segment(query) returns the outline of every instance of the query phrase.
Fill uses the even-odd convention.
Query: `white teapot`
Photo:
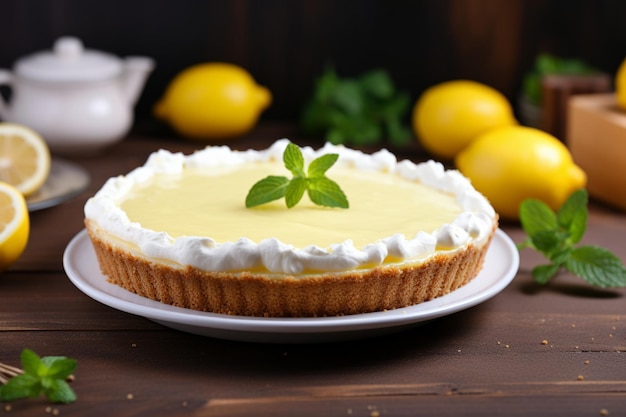
[[[52,152],[65,153],[91,153],[96,152],[122,139],[129,131],[133,122],[134,108],[148,76],[154,67],[154,61],[147,57],[129,57],[123,60],[107,53],[86,49],[78,38],[71,37],[57,38],[52,50],[32,54],[17,61],[13,72],[0,68],[0,85],[7,85],[11,88],[10,103],[5,102],[0,95],[0,120],[26,125],[41,134],[48,144]]]

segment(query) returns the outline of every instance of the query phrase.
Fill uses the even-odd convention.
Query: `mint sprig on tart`
[[[255,183],[247,194],[245,203],[247,208],[258,206],[284,197],[287,208],[292,208],[300,202],[305,192],[314,204],[328,207],[349,208],[349,203],[346,196],[341,188],[337,183],[326,176],[326,171],[334,165],[339,156],[333,153],[323,155],[311,161],[305,173],[305,162],[300,147],[290,142],[283,152],[283,160],[285,167],[292,173],[292,177],[270,175]]]

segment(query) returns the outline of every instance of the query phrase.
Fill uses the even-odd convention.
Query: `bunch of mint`
[[[327,69],[316,81],[312,96],[303,109],[300,122],[302,130],[309,135],[323,135],[325,140],[334,144],[369,145],[388,139],[391,144],[398,145],[408,144],[412,137],[411,130],[401,122],[409,110],[410,98],[408,94],[397,91],[388,73],[384,70],[371,70],[356,78],[340,78],[333,69]]]
[[[588,213],[588,195],[586,190],[582,189],[573,193],[557,212],[552,211],[546,204],[538,200],[532,199],[525,200],[520,207],[520,219],[522,227],[527,235],[527,240],[517,245],[518,249],[529,248],[536,250],[544,255],[551,263],[537,266],[532,270],[532,275],[535,281],[541,284],[545,284],[551,279],[563,268],[575,275],[582,278],[592,285],[602,287],[621,287],[626,286],[626,269],[620,259],[608,250],[597,246],[587,245],[576,246],[580,241],[586,232]]]

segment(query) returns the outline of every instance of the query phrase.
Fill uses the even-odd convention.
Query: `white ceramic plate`
[[[40,189],[26,199],[28,210],[31,212],[54,206],[62,203],[81,193],[88,185],[90,180],[89,175],[82,167],[72,162],[55,157],[53,157],[51,161],[50,173],[46,181]]]
[[[69,278],[79,289],[92,298],[106,305],[122,311],[144,317],[168,327],[190,333],[230,340],[272,343],[309,343],[338,341],[376,336],[416,326],[430,320],[461,311],[485,301],[502,291],[516,275],[519,264],[519,255],[513,242],[503,231],[497,230],[486,257],[484,268],[476,278],[461,288],[447,295],[414,306],[381,312],[335,317],[311,318],[263,318],[225,315],[196,311],[167,305],[136,295],[106,281],[99,268],[93,248],[85,229],[74,237],[64,252],[64,268]]]

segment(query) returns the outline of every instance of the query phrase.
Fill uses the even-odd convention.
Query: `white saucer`
[[[46,181],[39,190],[33,194],[28,196],[26,200],[29,212],[35,211],[58,205],[68,200],[84,191],[90,182],[90,177],[86,170],[80,166],[72,162],[57,157],[52,157],[51,163],[50,172]]]
[[[445,296],[413,306],[389,311],[334,317],[312,318],[263,318],[225,315],[196,311],[167,305],[136,295],[106,281],[99,268],[95,254],[87,233],[85,229],[76,235],[68,245],[64,254],[64,268],[69,278],[79,289],[92,298],[104,304],[122,311],[144,317],[168,327],[190,333],[224,339],[251,342],[280,343],[309,343],[338,341],[362,338],[403,330],[443,316],[458,312],[483,302],[496,295],[508,285],[517,273],[519,262],[518,252],[513,242],[503,231],[497,230],[486,257],[484,268],[476,278],[463,287]]]

